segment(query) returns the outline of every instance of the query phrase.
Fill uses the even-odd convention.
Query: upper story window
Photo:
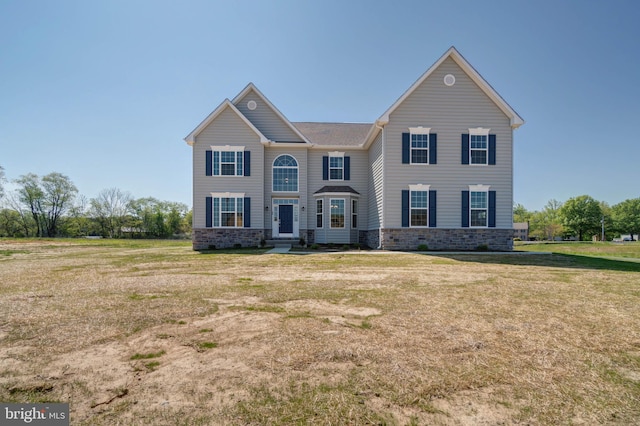
[[[335,154],[329,154],[329,180],[344,180],[344,157],[343,153],[339,153]]]
[[[233,146],[211,146],[212,149],[206,151],[206,176],[250,176],[250,152],[243,147]]]
[[[437,134],[430,132],[432,128],[420,127],[409,127],[409,133],[402,133],[402,164],[437,164]]]
[[[429,164],[429,136],[430,128],[418,127],[416,128],[410,128],[410,164]]]
[[[273,164],[273,183],[272,187],[274,192],[298,192],[298,164],[295,158],[288,154],[284,154],[276,158]]]
[[[496,134],[489,134],[490,129],[478,127],[469,129],[469,134],[462,134],[462,164],[481,165],[496,165]]]

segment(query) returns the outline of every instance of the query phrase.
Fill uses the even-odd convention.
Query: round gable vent
[[[257,105],[256,101],[252,100],[251,100],[247,102],[247,108],[250,110],[255,110],[257,106]]]
[[[447,86],[453,86],[455,83],[455,76],[451,74],[447,74],[444,78],[444,84]]]

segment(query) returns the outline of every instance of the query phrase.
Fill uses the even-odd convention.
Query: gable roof
[[[231,102],[235,105],[238,102],[252,90],[284,123],[287,126],[298,136],[306,143],[309,143],[309,140],[287,119],[266,97],[254,84],[250,82]]]
[[[291,123],[302,132],[313,145],[320,146],[351,147],[362,147],[370,130],[373,125],[372,123],[329,123],[307,122],[296,122]]]
[[[267,143],[271,141],[266,137],[242,114],[229,99],[226,99],[211,113],[188,135],[184,138],[185,142],[191,146],[195,143],[195,138],[226,109],[229,108],[240,118],[244,121],[247,126],[254,131],[259,138],[261,143]]]
[[[511,127],[514,129],[524,124],[524,121],[515,111],[491,86],[471,65],[453,46],[437,61],[380,117],[375,123],[381,125],[388,124],[390,114],[409,96],[448,58],[453,59],[456,63],[503,112],[506,116],[510,118]]]

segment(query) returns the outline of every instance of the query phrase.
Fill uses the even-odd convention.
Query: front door
[[[279,219],[279,234],[293,234],[293,205],[289,204],[290,205],[279,205],[279,209],[278,213]]]

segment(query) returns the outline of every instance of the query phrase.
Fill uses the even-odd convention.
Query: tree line
[[[549,201],[541,211],[529,211],[521,204],[514,204],[514,222],[529,222],[529,237],[538,240],[551,240],[562,238],[576,237],[579,241],[590,240],[595,236],[601,237],[604,228],[605,240],[610,240],[625,234],[636,235],[640,234],[640,198],[628,199],[612,206],[608,205],[606,202],[598,201],[588,195],[582,195],[568,199],[563,203],[553,199]]]
[[[191,219],[192,213],[184,203],[163,201],[150,197],[136,199],[128,192],[115,188],[104,189],[94,198],[89,199],[79,193],[78,189],[68,176],[55,172],[42,176],[31,173],[21,176],[13,181],[16,189],[10,192],[5,191],[6,179],[3,169],[0,165],[0,237],[64,237],[97,236],[113,238],[166,238],[188,236],[191,232]]]

